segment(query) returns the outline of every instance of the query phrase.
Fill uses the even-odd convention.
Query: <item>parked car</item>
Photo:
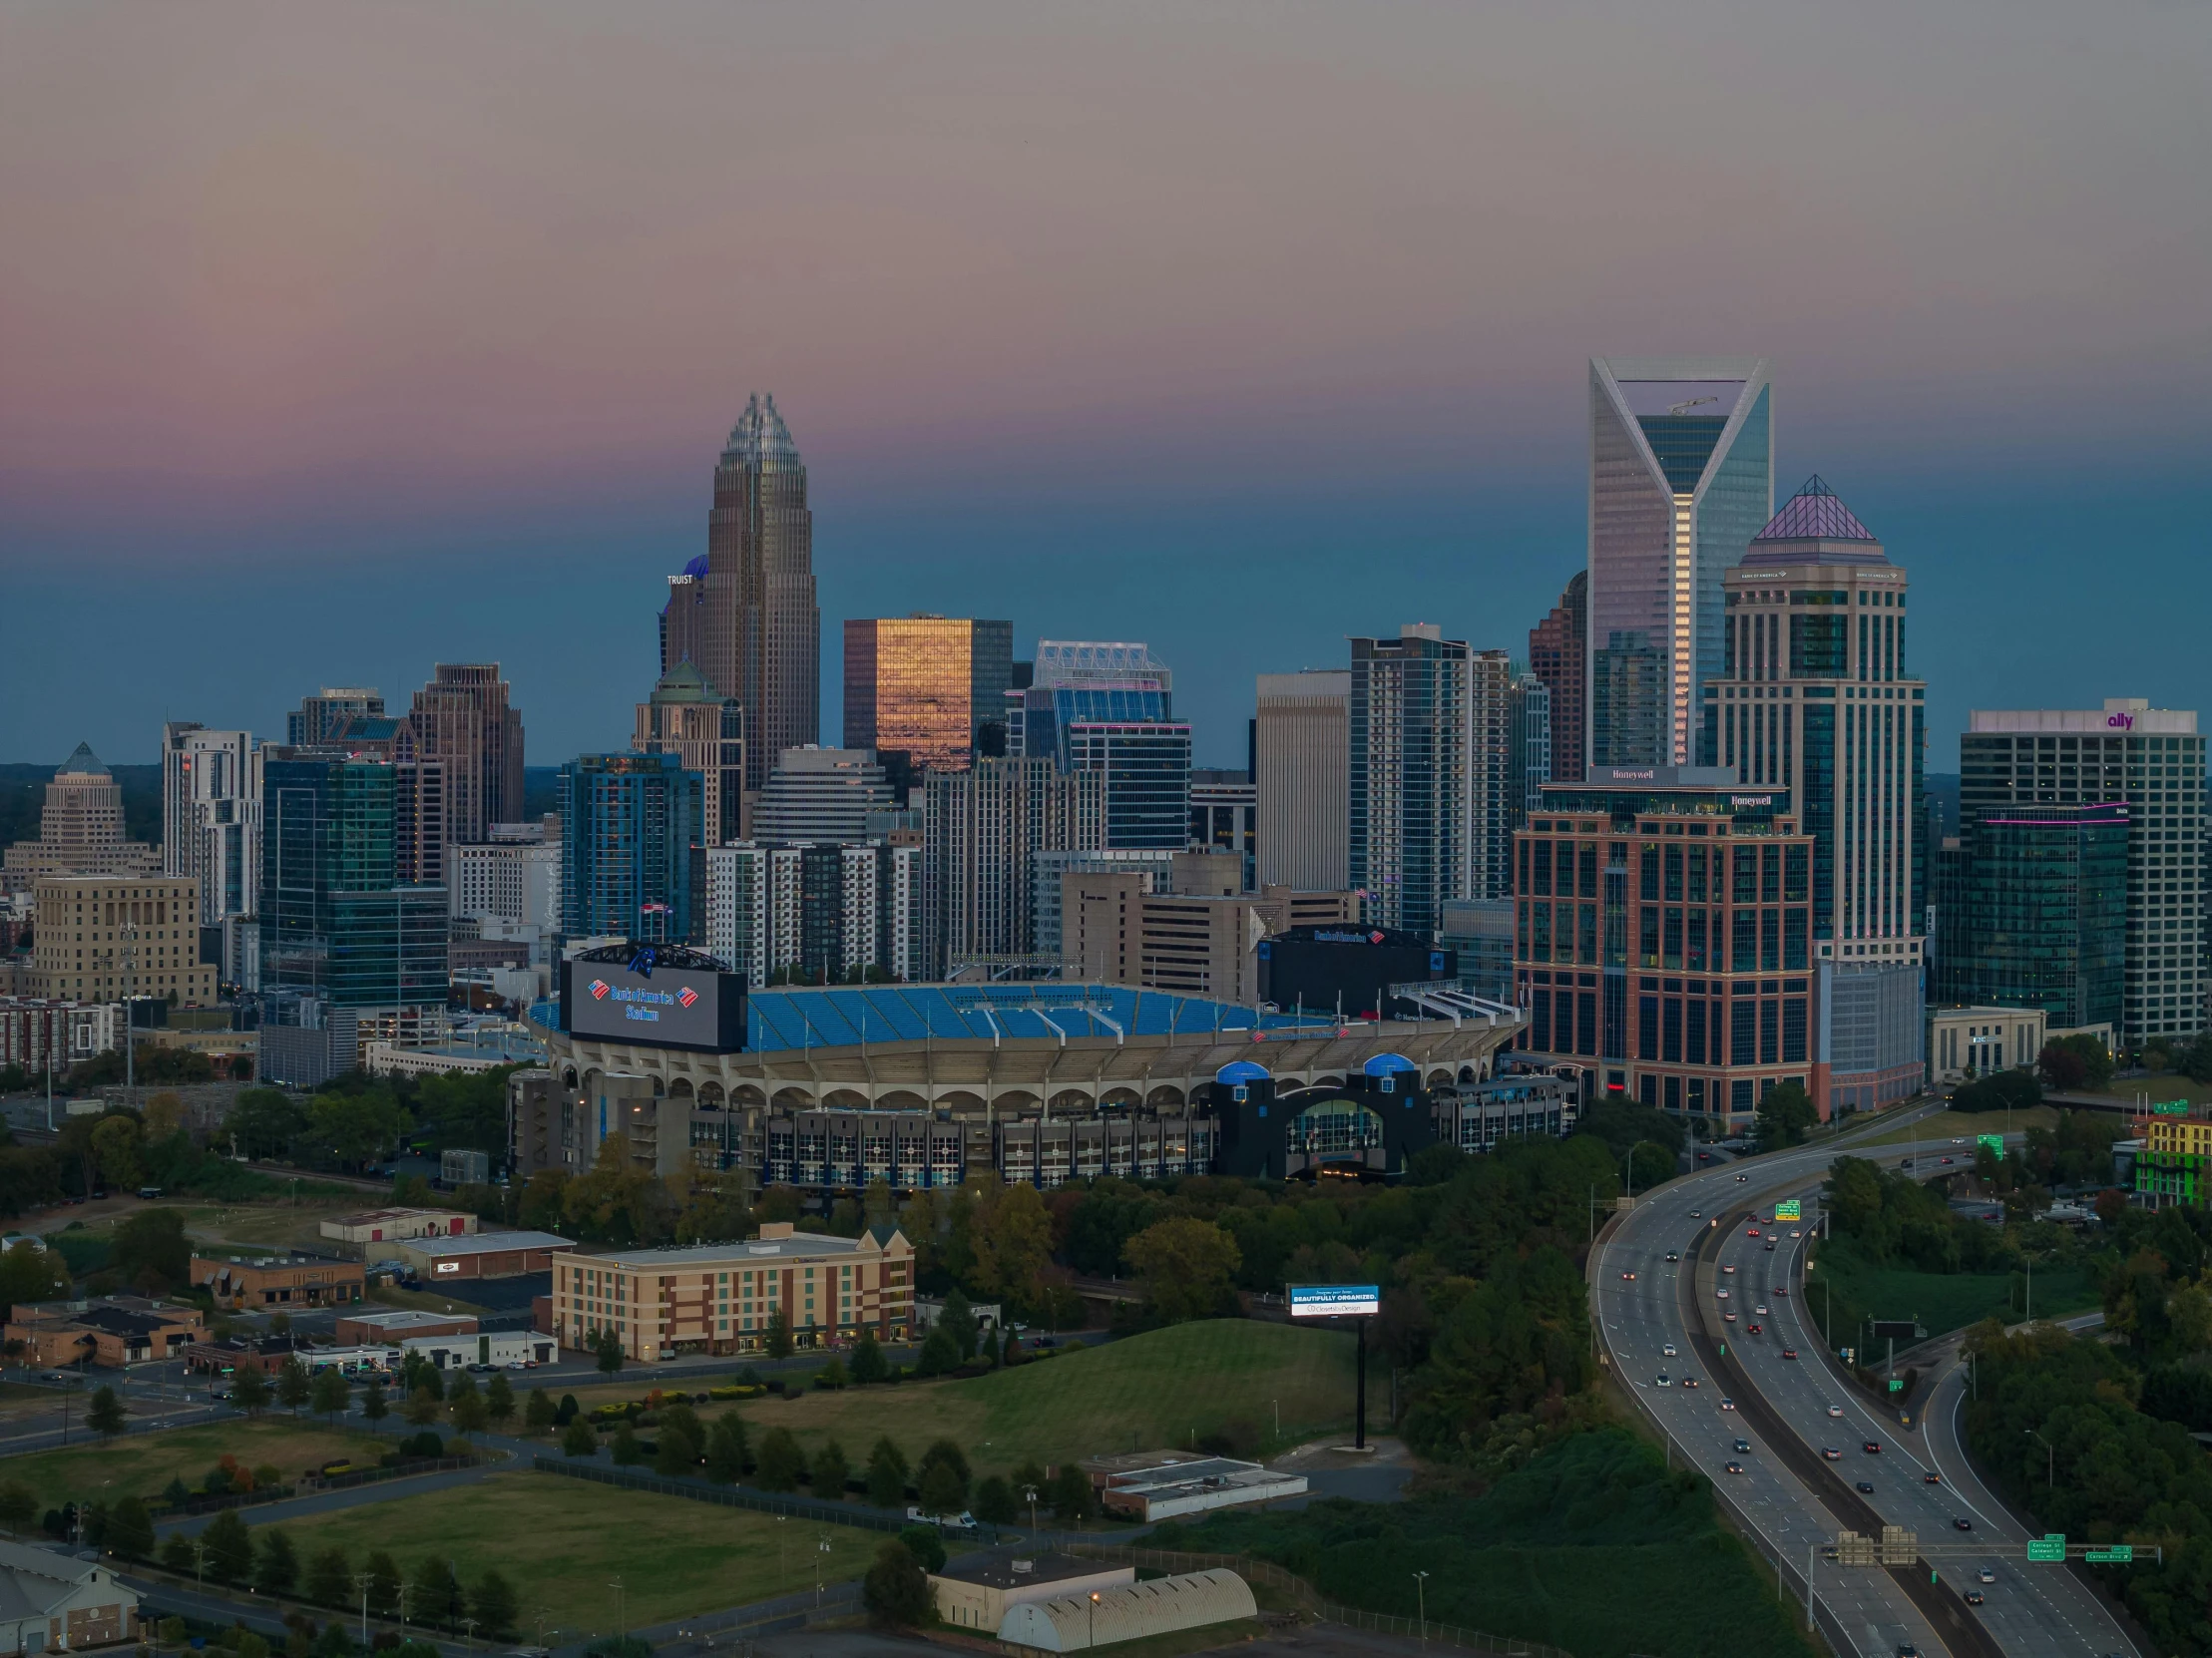
[[[927,1514],[917,1505],[909,1505],[906,1511],[906,1519],[911,1522],[937,1525],[944,1528],[960,1530],[972,1530],[976,1528],[976,1522],[971,1512],[964,1510],[957,1514]]]

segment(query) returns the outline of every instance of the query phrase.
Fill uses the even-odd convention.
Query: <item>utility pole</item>
[[[368,1595],[372,1576],[366,1571],[355,1574],[354,1582],[360,1593],[361,1601],[361,1641],[365,1651],[368,1646],[369,1641],[368,1618]]]
[[[1430,1573],[1425,1570],[1412,1573],[1417,1585],[1417,1604],[1419,1611],[1420,1633],[1421,1644],[1425,1649],[1426,1643],[1425,1591],[1425,1580]]]

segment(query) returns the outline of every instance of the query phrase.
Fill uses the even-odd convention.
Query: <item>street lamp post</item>
[[[1412,1573],[1417,1585],[1417,1605],[1419,1613],[1420,1633],[1421,1644],[1425,1647],[1426,1643],[1425,1592],[1425,1580],[1430,1573],[1425,1570]]]
[[[1089,1596],[1089,1632],[1088,1647],[1096,1648],[1096,1613],[1101,1597],[1099,1591],[1092,1591]]]

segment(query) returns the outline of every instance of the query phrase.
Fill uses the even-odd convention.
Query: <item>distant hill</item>
[[[0,846],[38,838],[45,787],[52,779],[58,762],[0,764]],[[157,763],[109,767],[122,790],[127,838],[158,845],[162,837],[161,766]]]

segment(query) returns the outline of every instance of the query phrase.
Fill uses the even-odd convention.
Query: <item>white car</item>
[[[1724,1275],[1733,1275],[1737,1270],[1735,1266],[1731,1264],[1722,1266],[1722,1271]]]
[[[1724,1301],[1730,1299],[1730,1292],[1724,1288],[1716,1291],[1716,1298]]]
[[[1661,1373],[1655,1379],[1655,1385],[1662,1388],[1666,1388],[1671,1386],[1671,1380],[1667,1374]]]
[[[1840,1419],[1843,1415],[1843,1411],[1841,1407],[1834,1405],[1827,1406],[1827,1415],[1833,1419]]]
[[[1662,1356],[1670,1358],[1677,1357],[1677,1350],[1675,1345],[1671,1343],[1663,1344],[1662,1351]]]
[[[1979,1582],[1985,1584],[1993,1584],[1996,1580],[1995,1574],[1991,1568],[1986,1566],[1979,1568],[1976,1575]]]

